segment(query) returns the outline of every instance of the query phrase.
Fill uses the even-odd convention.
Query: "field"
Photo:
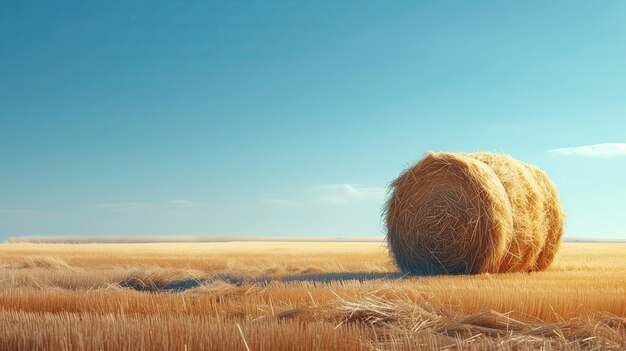
[[[398,273],[383,243],[229,242],[224,243],[110,244],[38,244],[22,243],[0,244],[0,348],[28,350],[136,350],[149,349],[192,350],[238,350],[469,349],[626,349],[626,244],[574,243],[563,244],[554,264],[546,272],[466,276],[404,277]]]

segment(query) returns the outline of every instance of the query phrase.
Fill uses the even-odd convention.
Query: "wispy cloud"
[[[314,204],[339,205],[360,201],[370,200],[383,201],[386,193],[386,188],[380,187],[366,186],[361,184],[343,183],[338,184],[327,184],[315,186],[307,189],[307,196],[300,200],[295,200],[279,198],[267,198],[259,200],[262,203],[276,206],[289,207],[299,207],[308,206]]]
[[[337,184],[321,185],[311,188],[316,194],[314,200],[317,202],[329,204],[343,204],[355,201],[370,200],[374,199],[382,201],[387,190],[383,187],[371,187],[358,184],[345,184]]]
[[[118,202],[116,203],[108,203],[100,204],[99,207],[105,210],[110,211],[129,211],[141,209],[149,207],[149,204],[144,202]]]
[[[134,201],[136,202],[126,202],[106,203],[98,205],[98,207],[107,211],[118,212],[132,211],[150,208],[151,209],[167,210],[170,209],[185,209],[198,208],[203,206],[203,204],[199,202],[188,200],[178,199],[176,200],[170,200],[164,203],[157,203]]]
[[[4,217],[26,219],[30,219],[39,218],[50,217],[55,215],[55,213],[51,212],[32,209],[16,208],[0,208],[0,216]]]
[[[301,202],[293,200],[274,198],[267,198],[265,199],[261,199],[260,202],[267,204],[278,206],[287,207],[299,207],[303,205]]]
[[[201,203],[189,200],[170,200],[168,203],[173,206],[177,208],[194,208],[201,207],[204,205]]]
[[[622,157],[626,156],[626,143],[601,143],[603,144],[598,144],[582,146],[561,148],[549,150],[549,153],[556,156],[573,156],[596,157],[604,158],[617,157]]]

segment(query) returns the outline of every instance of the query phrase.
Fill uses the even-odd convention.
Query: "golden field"
[[[391,261],[384,243],[308,242],[227,242],[218,243],[116,244],[46,244],[12,243],[0,245],[0,348],[27,350],[247,350],[467,349],[471,350],[494,349],[605,349],[626,349],[626,244],[564,243],[552,266],[546,272],[423,277],[403,277]]]

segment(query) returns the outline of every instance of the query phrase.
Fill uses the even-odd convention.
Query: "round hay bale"
[[[404,272],[421,275],[446,274],[471,274],[487,272],[516,272],[546,269],[552,261],[559,245],[563,230],[563,214],[556,189],[544,173],[535,167],[528,165],[509,156],[489,153],[428,153],[425,157],[398,177],[392,184],[392,192],[386,208],[387,239],[391,253],[396,263]]]
[[[546,238],[544,246],[538,256],[535,265],[531,268],[536,271],[546,270],[552,262],[559,248],[561,241],[565,219],[563,210],[562,210],[558,193],[554,185],[542,170],[534,166],[527,165],[532,170],[539,185],[545,195],[543,204],[544,218],[544,222],[546,233]]]

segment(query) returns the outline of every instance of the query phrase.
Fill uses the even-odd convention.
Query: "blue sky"
[[[372,236],[384,234],[380,215],[387,185],[405,168],[428,151],[501,151],[545,169],[558,187],[567,213],[566,237],[626,238],[625,206],[626,190],[626,3],[617,1],[593,2],[393,2],[226,2],[39,2],[5,1],[0,3],[0,239],[21,235],[123,235],[234,234],[270,236]]]

